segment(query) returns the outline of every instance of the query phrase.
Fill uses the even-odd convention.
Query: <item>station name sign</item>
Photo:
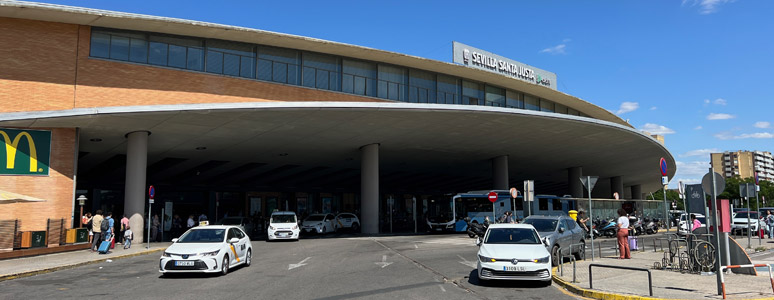
[[[459,64],[507,76],[543,86],[549,87],[556,90],[556,74],[527,65],[495,54],[454,41],[453,46],[454,62]]]

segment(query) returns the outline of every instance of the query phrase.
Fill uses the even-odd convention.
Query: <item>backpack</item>
[[[109,220],[105,218],[101,224],[100,229],[102,233],[107,232],[109,229]]]

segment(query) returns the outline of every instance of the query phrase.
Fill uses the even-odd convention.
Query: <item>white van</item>
[[[278,211],[272,213],[270,219],[268,230],[268,240],[271,241],[279,239],[298,240],[300,231],[297,218],[295,213],[291,211]]]

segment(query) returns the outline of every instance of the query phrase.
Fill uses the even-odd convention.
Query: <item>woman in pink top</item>
[[[691,214],[690,217],[692,221],[693,225],[692,226],[692,232],[701,227],[701,222],[697,219],[696,218],[695,214]]]

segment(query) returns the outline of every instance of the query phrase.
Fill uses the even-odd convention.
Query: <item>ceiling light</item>
[[[100,142],[103,140],[100,138],[93,138],[88,141],[95,142]]]
[[[207,147],[199,146],[201,147],[196,147],[195,150],[200,150],[198,151],[205,150],[207,149]]]

